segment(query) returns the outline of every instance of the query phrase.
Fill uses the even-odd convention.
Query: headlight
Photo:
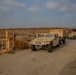
[[[45,44],[43,41],[42,44]]]
[[[35,44],[35,42],[32,43]]]

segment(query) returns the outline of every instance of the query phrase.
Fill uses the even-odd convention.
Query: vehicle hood
[[[51,41],[55,39],[53,38],[37,38],[31,41],[34,42],[42,42]]]

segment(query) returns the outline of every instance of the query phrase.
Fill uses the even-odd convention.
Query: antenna
[[[59,28],[60,26],[60,17],[59,19]]]

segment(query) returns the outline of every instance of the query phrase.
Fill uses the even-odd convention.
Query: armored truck
[[[37,47],[42,47],[43,49],[47,49],[49,51],[47,52],[52,52],[54,50],[52,48],[56,46],[58,46],[59,48],[60,44],[60,40],[58,34],[46,33],[37,33],[35,37],[35,39],[30,42],[31,46],[31,50],[34,51],[35,51],[39,48]]]
[[[66,42],[67,30],[65,29],[52,29],[51,28],[50,33],[57,34],[58,34],[58,35],[60,39],[61,43],[65,44]]]

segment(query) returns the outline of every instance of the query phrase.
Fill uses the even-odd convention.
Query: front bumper
[[[40,45],[40,46],[49,44],[49,42],[34,42],[30,44],[35,45]]]

